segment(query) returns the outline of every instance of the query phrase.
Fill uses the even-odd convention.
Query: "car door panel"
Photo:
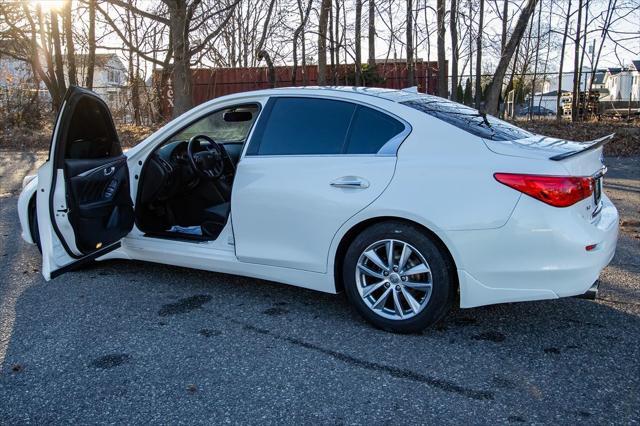
[[[292,268],[321,273],[327,272],[328,251],[334,236],[342,225],[381,195],[392,179],[396,162],[395,150],[411,129],[408,125],[383,112],[364,105],[342,100],[308,97],[274,97],[268,101],[243,157],[238,165],[233,189],[231,206],[236,255],[241,261],[267,265]]]
[[[240,261],[307,270],[314,272],[326,272],[329,247],[336,232],[346,221],[380,196],[392,178],[395,167],[396,156],[250,156],[242,159],[239,164],[232,194],[232,213],[237,255]],[[331,184],[344,177],[356,178],[367,185],[343,187]]]
[[[100,97],[94,93],[77,87],[71,87],[66,94],[55,127],[48,161],[38,171],[38,193],[36,205],[43,259],[43,275],[49,279],[92,259],[99,257],[118,247],[120,239],[130,232],[134,222],[133,205],[130,194],[127,158],[122,152],[108,107]]]
[[[69,219],[75,230],[77,247],[83,252],[91,251],[99,245],[104,246],[116,241],[126,235],[133,224],[134,217],[132,204],[129,193],[127,159],[123,154],[116,158],[84,160],[65,160],[71,204],[69,215]]]

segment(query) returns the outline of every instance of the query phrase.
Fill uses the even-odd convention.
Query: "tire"
[[[36,203],[35,196],[29,201],[29,225],[30,231],[32,238],[36,245],[41,254],[42,251],[39,234],[39,228],[37,218]]]
[[[420,228],[408,223],[397,221],[380,222],[367,228],[352,241],[345,255],[342,271],[342,276],[346,295],[352,305],[368,322],[383,330],[401,333],[416,333],[436,323],[444,317],[451,307],[456,289],[453,269],[446,255],[436,242]],[[394,268],[389,265],[388,256],[389,247],[391,247]],[[407,255],[403,265],[405,245]]]

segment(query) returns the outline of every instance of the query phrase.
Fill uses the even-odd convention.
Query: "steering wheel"
[[[226,153],[223,148],[211,138],[205,135],[200,134],[192,137],[189,141],[187,147],[187,153],[190,163],[197,175],[203,178],[211,180],[217,179],[223,174],[225,166],[224,160]],[[202,146],[200,143],[201,141],[208,142],[205,147],[205,150],[201,150]]]

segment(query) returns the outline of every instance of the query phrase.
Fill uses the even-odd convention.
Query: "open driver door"
[[[42,269],[43,276],[48,280],[102,256],[120,247],[120,240],[131,231],[134,223],[133,205],[130,193],[127,157],[123,154],[110,111],[105,102],[96,93],[76,87],[70,87],[66,94],[54,128],[48,160],[38,171],[38,183],[36,200],[38,225],[43,258]]]

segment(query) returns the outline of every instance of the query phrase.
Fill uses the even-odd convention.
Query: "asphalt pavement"
[[[631,424],[640,422],[640,157],[609,159],[605,190],[622,212],[622,225],[618,251],[611,265],[603,271],[600,298],[594,301],[571,298],[549,301],[497,305],[452,312],[445,321],[419,335],[396,335],[371,328],[349,307],[343,295],[329,295],[265,281],[142,262],[106,261],[45,283],[39,271],[41,260],[37,249],[21,240],[16,205],[22,178],[43,160],[43,156],[0,151],[0,424],[89,423],[145,423],[188,424],[249,423],[380,424],[457,423],[480,424],[496,423]]]

